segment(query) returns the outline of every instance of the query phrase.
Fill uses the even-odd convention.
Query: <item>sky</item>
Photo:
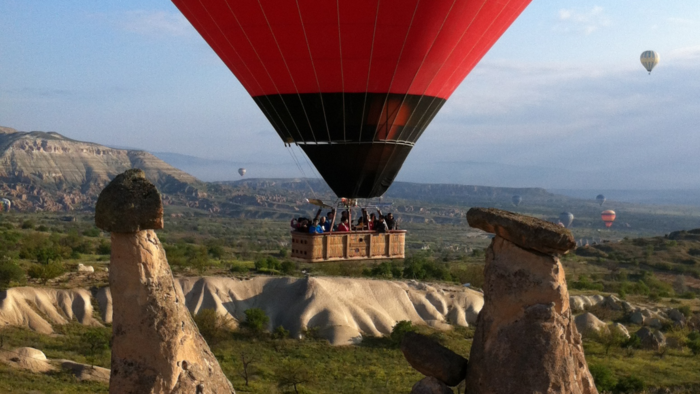
[[[700,189],[700,64],[700,5],[697,1],[614,0],[534,0],[454,93],[415,146],[397,180],[566,189]],[[301,175],[276,133],[238,81],[169,0],[60,0],[0,0],[0,124],[24,131],[56,131],[71,138],[115,146],[181,154],[231,163],[230,177],[226,171],[216,174],[217,179],[237,177],[235,165],[246,166],[249,176],[284,177]],[[639,62],[640,52],[650,49],[660,52],[661,61],[650,77]],[[315,174],[307,167],[305,175]]]

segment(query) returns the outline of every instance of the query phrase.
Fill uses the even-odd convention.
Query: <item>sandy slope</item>
[[[378,336],[389,334],[398,320],[409,320],[416,324],[425,324],[442,329],[449,329],[450,324],[464,326],[475,323],[477,316],[483,305],[483,297],[481,293],[465,288],[422,283],[329,277],[288,278],[282,277],[256,277],[246,280],[217,277],[178,278],[177,282],[182,288],[187,306],[194,314],[203,309],[214,309],[222,315],[230,316],[233,325],[245,319],[244,310],[251,308],[262,308],[270,318],[270,330],[282,324],[296,336],[308,327],[318,327],[322,335],[335,345],[349,344],[359,340],[362,333]],[[72,318],[84,324],[100,324],[92,318],[92,308],[87,290],[62,290],[23,288],[14,288],[0,294],[0,326],[7,324],[27,327],[45,333],[52,333],[51,324],[63,324]],[[96,293],[102,319],[106,324],[111,322],[112,312],[111,295],[108,288],[101,288]]]

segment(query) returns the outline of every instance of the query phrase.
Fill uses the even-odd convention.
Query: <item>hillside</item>
[[[202,183],[195,178],[171,166],[147,152],[109,148],[98,144],[73,140],[54,132],[20,132],[7,127],[0,127],[0,194],[12,200],[13,206],[20,211],[61,211],[77,209],[90,209],[102,189],[113,177],[129,168],[141,168],[163,193],[168,194],[186,193],[194,194],[195,189],[204,187]]]

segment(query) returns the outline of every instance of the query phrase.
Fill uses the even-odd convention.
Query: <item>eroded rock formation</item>
[[[203,394],[216,393],[236,393],[200,334],[185,305],[183,292],[175,283],[163,249],[153,229],[162,227],[162,207],[159,193],[148,183],[142,170],[129,170],[115,178],[99,197],[96,210],[96,225],[111,232],[112,248],[109,279],[112,292],[113,312],[113,325],[110,393],[130,394],[191,393]]]
[[[468,224],[496,234],[486,254],[484,297],[486,304],[479,315],[465,382],[467,392],[473,394],[563,393],[586,394],[597,392],[585,360],[581,339],[573,320],[563,266],[556,255],[566,253],[576,245],[568,230],[537,219],[493,209],[472,208],[467,214]]]

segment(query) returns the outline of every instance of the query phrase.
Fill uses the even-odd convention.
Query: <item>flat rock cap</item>
[[[143,171],[139,169],[130,169],[116,176],[103,190],[100,194],[96,205],[95,222],[97,227],[109,232],[120,233],[133,233],[143,230],[163,228],[163,207],[160,194],[155,186],[147,180]]]
[[[467,220],[470,226],[495,234],[523,248],[537,251],[547,254],[566,254],[576,246],[574,238],[570,231],[553,223],[532,217],[511,212],[492,208],[471,208],[467,213]]]

